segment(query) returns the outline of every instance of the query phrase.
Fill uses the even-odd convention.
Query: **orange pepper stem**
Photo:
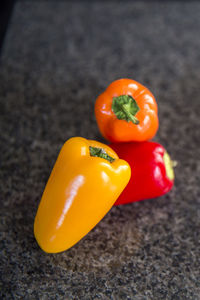
[[[137,103],[133,97],[128,95],[120,95],[122,96],[114,97],[113,96],[112,109],[118,119],[127,121],[127,122],[131,121],[132,123],[136,125],[139,124],[139,120],[135,117],[136,114],[140,109]]]
[[[115,159],[106,153],[106,152],[103,148],[93,147],[91,146],[89,147],[90,153],[91,156],[103,158],[111,163],[115,161]]]

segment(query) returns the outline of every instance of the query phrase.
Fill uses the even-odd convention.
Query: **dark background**
[[[15,2],[14,0],[2,0],[0,3],[0,52],[3,44],[4,37],[6,33],[7,28],[9,24],[9,22],[12,12]]]
[[[200,260],[199,256],[200,244],[199,230],[200,226],[200,189],[199,185],[200,163],[199,131],[200,91],[200,3],[181,1],[55,1],[17,1],[13,9],[12,1],[1,2],[1,7],[8,4],[8,12],[1,14],[1,40],[4,35],[0,61],[0,229],[1,236],[0,247],[0,299],[6,299],[159,299],[200,299]],[[70,250],[59,254],[44,254],[38,246],[33,235],[33,222],[44,187],[59,151],[64,142],[72,136],[80,136],[105,142],[98,131],[93,112],[95,99],[113,80],[123,77],[132,78],[147,86],[156,97],[159,109],[160,128],[154,140],[161,143],[178,163],[175,171],[176,177],[174,188],[166,196],[118,207],[113,207],[107,215],[89,234]],[[9,20],[8,30],[4,36],[7,20]]]

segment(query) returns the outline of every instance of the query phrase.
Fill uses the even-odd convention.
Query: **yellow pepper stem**
[[[89,147],[90,153],[91,156],[103,158],[111,163],[115,161],[115,159],[108,155],[106,152],[103,148],[93,147],[91,146]]]

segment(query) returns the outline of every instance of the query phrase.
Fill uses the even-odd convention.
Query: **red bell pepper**
[[[170,191],[174,183],[174,178],[173,163],[170,158],[163,146],[155,142],[146,141],[138,143],[137,142],[121,143],[112,143],[109,145],[118,155],[122,159],[126,160],[129,164],[131,168],[131,178],[128,184],[119,197],[115,203],[117,205],[129,203],[160,196]]]

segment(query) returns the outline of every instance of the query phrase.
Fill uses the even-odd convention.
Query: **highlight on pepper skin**
[[[131,174],[131,170],[129,165],[126,161],[119,159],[118,155],[108,146],[92,140],[87,140],[80,137],[75,137],[70,139],[65,143],[60,152],[51,174],[47,183],[39,205],[34,224],[34,231],[35,237],[39,245],[45,252],[54,253],[65,251],[74,245],[88,233],[105,215],[111,208],[129,181]]]

